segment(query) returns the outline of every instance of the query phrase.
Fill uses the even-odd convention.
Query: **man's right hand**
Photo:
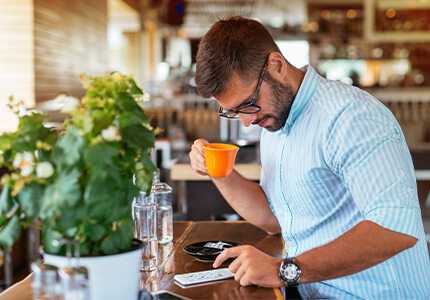
[[[192,168],[199,174],[204,175],[209,175],[208,172],[206,165],[206,161],[205,154],[203,147],[204,144],[208,143],[208,141],[204,139],[197,139],[192,146],[189,155]]]

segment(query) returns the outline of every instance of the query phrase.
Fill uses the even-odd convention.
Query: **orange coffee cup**
[[[203,145],[206,157],[206,164],[208,171],[209,175],[213,177],[225,177],[229,176],[233,169],[236,155],[239,149],[239,147],[235,145],[219,143],[208,143]]]

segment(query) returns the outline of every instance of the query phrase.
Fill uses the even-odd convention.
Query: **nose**
[[[245,127],[247,127],[252,124],[252,123],[256,118],[256,114],[243,114],[239,113],[239,116],[242,123]]]

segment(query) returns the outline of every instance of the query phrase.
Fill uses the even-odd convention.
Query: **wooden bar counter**
[[[283,295],[280,289],[274,289],[257,287],[253,286],[249,287],[243,287],[233,279],[229,279],[207,284],[198,285],[184,288],[177,285],[174,281],[173,275],[213,269],[212,262],[203,262],[188,254],[183,251],[184,247],[193,243],[205,241],[216,241],[220,240],[240,243],[243,245],[249,244],[272,256],[280,258],[283,256],[284,247],[281,236],[271,236],[245,221],[230,222],[226,221],[209,221],[207,222],[191,222],[189,227],[182,237],[174,244],[171,252],[160,265],[157,270],[151,273],[141,272],[141,287],[149,291],[162,290],[168,290],[192,299],[283,299]],[[228,263],[224,263],[221,267],[228,267]],[[175,222],[175,229],[180,223],[182,222]]]
[[[152,272],[141,272],[139,287],[151,292],[158,290],[168,290],[192,299],[283,299],[282,289],[263,288],[254,286],[244,287],[233,279],[222,280],[212,283],[183,288],[174,283],[173,276],[179,274],[213,269],[211,262],[203,262],[184,252],[183,248],[187,245],[197,242],[213,240],[220,240],[252,245],[268,254],[279,258],[283,256],[284,248],[281,236],[270,236],[263,231],[244,221],[233,222],[219,221],[197,222],[183,221],[185,222],[174,222],[174,238],[172,242],[166,245],[159,245],[159,264],[156,270]],[[19,282],[0,294],[0,300],[18,300],[31,299],[31,284],[32,274],[25,279]],[[224,263],[221,267],[228,267],[228,263]]]

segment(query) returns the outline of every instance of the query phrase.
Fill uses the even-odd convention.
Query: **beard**
[[[264,80],[268,82],[271,88],[272,94],[270,98],[271,106],[271,112],[265,115],[261,118],[253,122],[253,124],[257,124],[264,120],[264,119],[271,118],[274,120],[272,124],[264,128],[267,130],[273,132],[277,131],[284,127],[289,115],[293,101],[295,96],[291,86],[280,82],[275,79],[267,72],[265,76]]]

